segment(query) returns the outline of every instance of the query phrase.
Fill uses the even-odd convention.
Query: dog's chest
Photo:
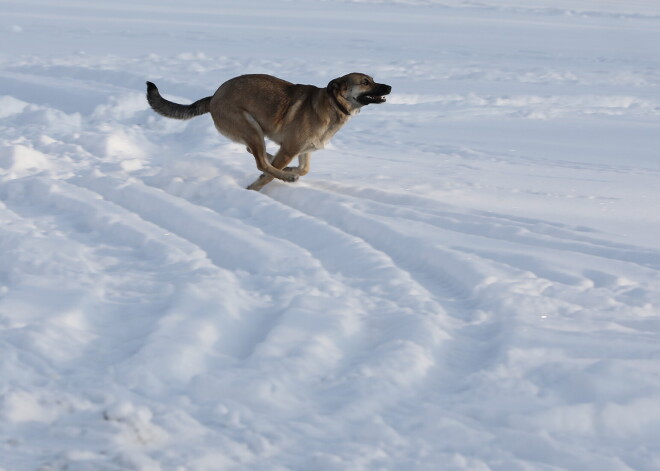
[[[334,136],[341,126],[335,126],[330,126],[323,129],[319,129],[317,133],[313,133],[316,135],[310,135],[308,141],[308,146],[309,148],[305,151],[309,152],[324,149],[331,139]]]

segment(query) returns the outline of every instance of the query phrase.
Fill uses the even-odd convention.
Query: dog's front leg
[[[266,152],[264,142],[258,140],[249,145],[245,148],[255,158],[256,164],[258,169],[264,172],[264,176],[267,175],[272,177],[260,186],[263,186],[274,178],[289,182],[295,182],[299,178],[296,172],[283,170],[284,166],[290,162],[296,154],[283,152],[282,146],[274,158],[271,154]],[[260,189],[258,188],[253,188],[251,184],[247,189]],[[275,163],[281,167],[274,166]],[[253,185],[257,183],[256,181]]]
[[[311,152],[301,154],[298,156],[299,164],[297,167],[287,167],[283,169],[285,170],[297,173],[297,175],[302,176],[306,175],[309,171],[310,167],[310,162]]]
[[[296,168],[285,168],[293,159],[296,155],[283,151],[281,147],[270,164],[277,169],[282,169],[299,176],[300,167]],[[267,173],[263,173],[254,182],[247,187],[246,189],[258,191],[275,178],[273,175]],[[304,161],[307,169],[309,166],[309,154],[301,154],[301,167]],[[308,156],[305,161],[304,155]]]

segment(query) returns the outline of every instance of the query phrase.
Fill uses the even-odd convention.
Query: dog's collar
[[[344,105],[341,104],[334,93],[330,90],[330,87],[327,87],[326,90],[332,100],[342,113],[348,116],[351,116],[351,114]]]

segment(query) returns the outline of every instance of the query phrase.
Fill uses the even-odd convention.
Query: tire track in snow
[[[421,231],[436,228],[437,237],[442,238],[454,249],[469,257],[475,256],[487,263],[509,270],[514,278],[525,280],[530,274],[538,280],[538,295],[563,305],[560,310],[591,309],[595,302],[605,308],[617,305],[622,309],[641,309],[640,314],[658,303],[654,294],[657,290],[659,252],[648,248],[613,242],[591,235],[599,232],[587,227],[573,227],[537,219],[490,213],[464,213],[433,207],[433,201],[419,196],[393,194],[370,189],[362,190],[349,189],[345,192],[358,200],[362,212],[387,218],[408,220],[419,227]],[[601,269],[602,265],[617,268],[606,272]],[[363,193],[368,194],[366,202],[359,196]],[[537,247],[547,247],[546,251],[540,253]],[[498,249],[491,248],[494,241],[499,245]],[[491,295],[488,302],[494,302]]]
[[[596,231],[586,227],[572,227],[543,220],[493,213],[461,213],[447,209],[437,209],[438,202],[418,196],[408,195],[394,195],[387,192],[371,189],[356,189],[350,186],[334,183],[321,183],[320,188],[325,191],[369,201],[367,211],[371,214],[390,216],[394,214],[398,217],[431,225],[444,230],[448,230],[474,236],[478,236],[537,247],[567,251],[638,264],[643,267],[660,270],[660,253],[645,248],[619,243],[615,243],[587,235]]]
[[[264,192],[270,197],[309,216],[318,225],[329,226],[338,237],[347,237],[361,241],[374,251],[384,254],[402,271],[410,274],[453,319],[449,329],[451,338],[426,361],[433,365],[415,390],[401,393],[399,384],[398,400],[389,402],[388,417],[403,414],[412,401],[419,405],[423,401],[439,404],[448,404],[454,396],[467,388],[476,377],[500,364],[519,323],[505,311],[494,311],[481,304],[475,288],[494,274],[502,275],[503,269],[494,270],[486,264],[475,264],[469,255],[444,247],[440,240],[436,243],[414,235],[397,233],[390,224],[391,216],[369,214],[362,212],[340,195],[322,192],[300,185],[293,188],[282,185],[269,188]],[[359,381],[362,370],[358,369],[354,372],[353,384],[334,383],[324,398],[325,402],[333,403],[333,397],[358,396],[365,384]],[[368,402],[355,402],[341,412],[356,414],[352,406],[357,405],[368,413],[376,413]],[[384,363],[391,362],[386,353],[374,349]],[[413,368],[413,363],[403,364],[399,360],[398,368]],[[384,385],[382,395],[388,395],[391,385]],[[406,436],[409,432],[397,428],[397,433]],[[423,366],[425,359],[421,357],[416,361]]]
[[[216,179],[182,183],[180,179],[173,185],[161,177],[147,179],[152,185],[219,213],[240,214],[243,221],[259,232],[284,239],[298,246],[310,257],[318,261],[333,279],[361,298],[365,311],[362,330],[369,333],[363,344],[344,361],[347,369],[336,374],[328,396],[357,394],[361,384],[365,385],[365,371],[399,371],[392,376],[392,381],[403,381],[405,369],[423,377],[425,368],[442,367],[441,351],[448,332],[454,330],[456,322],[446,315],[445,308],[435,300],[432,294],[392,261],[389,255],[373,247],[360,238],[340,230],[332,225],[256,193],[249,192]],[[400,365],[404,360],[407,367],[390,368],[379,363]],[[378,367],[374,366],[373,349],[378,351]],[[365,400],[361,407],[371,410]],[[390,389],[385,382],[384,389]]]
[[[456,260],[452,267],[440,266],[452,230],[426,224],[424,211],[399,211],[394,206],[389,210],[380,202],[376,211],[372,202],[305,187],[291,189],[281,184],[265,191],[275,199],[366,240],[391,256],[396,263],[405,268],[418,280],[429,279],[427,273],[433,270],[455,270],[454,284],[462,287],[478,309],[473,321],[452,334],[453,339],[446,348],[446,368],[439,374],[429,376],[416,398],[417,410],[434,409],[433,415],[453,416],[463,427],[478,431],[485,422],[494,439],[501,433],[525,436],[516,427],[503,426],[507,419],[483,413],[472,420],[474,407],[496,410],[503,399],[500,394],[520,394],[505,378],[516,377],[521,388],[549,388],[552,400],[538,399],[538,407],[544,408],[556,401],[552,394],[561,394],[562,385],[549,387],[544,381],[543,372],[535,368],[534,356],[539,356],[544,365],[553,364],[547,358],[565,355],[580,361],[600,363],[603,358],[624,364],[630,358],[656,357],[657,349],[651,331],[644,332],[645,340],[640,342],[640,334],[612,326],[611,318],[625,318],[634,310],[642,316],[653,316],[653,300],[640,307],[628,304],[631,298],[613,303],[615,291],[609,287],[602,292],[583,285],[581,293],[569,285],[586,281],[586,277],[551,282],[543,278],[543,252],[540,266],[521,265],[518,259],[506,255],[496,258],[474,249],[468,240],[453,244]],[[620,263],[645,280],[655,271],[626,257]],[[577,316],[584,319],[581,325],[592,325],[588,343],[584,341],[584,333],[571,330]],[[387,412],[399,419],[406,415],[407,403],[401,401]],[[414,437],[420,425],[419,421],[397,429],[403,436]],[[577,253],[569,242],[568,257],[580,256],[598,266],[598,256]],[[471,292],[466,284],[465,269],[483,277],[480,283],[476,279]],[[631,282],[631,289],[637,298],[651,296],[653,292]],[[498,215],[495,219],[477,217],[475,223],[499,224],[502,218]],[[510,243],[499,234],[497,246],[520,245],[519,240]],[[562,236],[572,236],[570,227],[552,227]],[[524,423],[525,415],[512,403],[511,407]],[[538,221],[520,220],[521,225],[538,225]],[[616,309],[614,314],[601,316],[598,311]],[[432,234],[437,237],[437,246],[429,242]],[[608,243],[604,242],[601,250],[607,254]],[[552,444],[552,440],[539,440],[546,446]],[[484,245],[493,253],[493,242]],[[614,245],[613,252],[620,253],[620,245]],[[590,459],[604,459],[597,452]],[[442,298],[444,287],[435,292]],[[540,237],[554,232],[540,231]],[[409,249],[422,246],[422,252]],[[576,238],[582,238],[582,229]],[[626,246],[630,251],[638,248]]]
[[[241,287],[231,273],[214,266],[199,247],[172,234],[165,237],[163,229],[104,199],[96,192],[65,182],[42,177],[28,177],[0,183],[0,218],[10,224],[6,231],[0,229],[0,244],[18,249],[0,258],[11,265],[12,288],[0,295],[0,322],[12,330],[0,343],[3,358],[24,357],[22,378],[36,376],[35,383],[42,384],[44,372],[53,372],[47,383],[62,398],[57,407],[63,417],[53,416],[54,427],[66,426],[82,419],[96,440],[154,442],[165,434],[151,422],[149,406],[165,407],[153,398],[167,396],[218,363],[227,364],[226,356],[238,357],[244,352],[242,342],[250,338],[250,329],[236,319],[239,309],[244,322],[258,324],[263,317],[259,300],[253,300],[255,293],[240,294]],[[244,446],[245,440],[203,425],[206,420],[195,420],[178,412],[183,423],[213,437],[213,446],[222,443],[230,449]],[[37,278],[50,273],[48,286],[32,287],[30,274],[34,271]],[[117,406],[116,400],[136,397],[143,405],[136,415],[130,402]],[[102,452],[113,460],[121,461],[125,451],[111,448]],[[26,399],[51,396],[32,386]],[[219,300],[212,295],[220,285],[228,292]],[[267,440],[253,433],[248,441],[258,444]],[[8,392],[22,397],[20,382]],[[226,331],[239,338],[239,342],[227,341]],[[21,296],[35,298],[20,304]],[[33,311],[40,323],[30,322]],[[43,253],[51,247],[54,254]],[[98,444],[94,441],[88,447],[95,448]],[[61,463],[71,463],[63,456]]]
[[[8,181],[2,189],[6,201],[18,204],[22,201],[39,202],[44,208],[55,209],[60,217],[68,214],[74,227],[82,233],[97,231],[100,236],[112,241],[140,249],[147,257],[168,262],[184,259],[191,262],[204,258],[205,254],[197,247],[182,239],[163,237],[164,233],[158,226],[152,225],[120,207],[102,199],[98,193],[71,184],[61,180],[56,180],[38,176]]]
[[[97,333],[99,337],[88,347],[96,352],[113,350],[115,345],[127,342],[140,346],[149,344],[149,337],[158,329],[156,325],[168,316],[166,312],[171,304],[181,303],[185,297],[178,290],[186,291],[186,285],[200,278],[210,278],[229,285],[237,283],[230,274],[214,267],[200,248],[173,235],[166,235],[162,229],[143,220],[113,203],[104,200],[96,193],[65,182],[36,177],[10,181],[0,189],[3,199],[32,220],[46,219],[60,233],[64,243],[73,245],[86,263],[75,275],[83,287],[87,285],[90,292],[86,303],[96,308],[85,309],[90,330]],[[191,329],[202,327],[197,324],[201,321],[190,318]],[[120,361],[109,354],[101,356],[111,362]],[[21,201],[30,201],[30,206],[21,208]]]
[[[466,313],[478,308],[472,295],[472,288],[480,283],[486,277],[466,260],[461,259],[460,253],[442,245],[439,241],[425,239],[414,234],[405,234],[393,229],[393,215],[377,215],[371,214],[357,207],[361,199],[307,187],[299,186],[293,191],[289,191],[282,186],[269,188],[266,193],[276,200],[301,212],[326,223],[344,233],[362,240],[378,251],[387,254],[401,270],[412,274],[415,281],[442,301],[442,305],[450,307],[450,313],[465,320]],[[452,305],[456,305],[456,309],[451,310]],[[405,218],[400,218],[402,224]]]
[[[246,302],[232,298],[232,288],[222,283],[219,291],[228,301],[217,306],[217,316],[230,318],[225,326],[235,335],[224,335],[222,344],[234,345],[228,352],[235,358],[244,359],[252,355],[254,350],[281,320],[281,313],[273,313],[272,306],[266,308],[273,300],[272,289],[260,290],[249,278],[261,276],[275,278],[279,274],[270,267],[283,266],[290,272],[312,271],[306,266],[298,262],[287,245],[272,238],[261,238],[252,231],[246,231],[239,220],[231,218],[223,218],[204,208],[194,206],[179,198],[173,197],[159,190],[145,186],[135,179],[92,175],[70,181],[102,196],[128,213],[156,227],[162,238],[175,238],[196,249],[210,259],[215,269],[226,270],[234,273],[240,286],[236,291],[246,290],[237,297],[253,297],[258,308],[251,314],[243,312]],[[213,293],[216,289],[211,284],[203,282],[200,287],[191,286],[191,305],[181,305],[180,310],[212,309],[215,304],[213,296],[200,290],[204,287]],[[188,322],[177,313],[169,328],[173,332]],[[204,307],[204,302],[210,303],[210,307]],[[204,301],[196,302],[194,297]],[[232,302],[236,303],[236,307],[231,307]],[[281,285],[286,281],[278,280]]]
[[[261,195],[246,193],[243,189],[212,180],[199,183],[189,182],[183,187],[177,184],[174,190],[156,179],[150,179],[155,187],[220,214],[229,213],[233,214],[240,213],[243,222],[268,235],[280,238],[296,245],[320,262],[324,269],[344,283],[361,290],[365,296],[373,296],[389,300],[401,310],[408,312],[423,312],[432,315],[445,315],[444,308],[431,299],[431,295],[404,270],[393,262],[389,255],[368,244],[362,239],[339,229],[328,223]]]
[[[212,180],[196,184],[189,183],[186,189],[177,184],[175,189],[169,191],[184,197],[195,204],[200,204],[221,213],[238,211],[245,216],[244,221],[270,234],[286,239],[309,251],[331,273],[342,278],[343,282],[362,289],[364,295],[388,300],[403,312],[421,312],[431,316],[445,316],[447,308],[451,309],[454,304],[465,310],[473,309],[466,293],[457,286],[448,286],[442,303],[437,303],[437,293],[432,293],[405,269],[395,263],[387,252],[381,250],[363,238],[343,230],[332,223],[276,201],[274,205],[260,195],[256,196],[234,186],[223,185]],[[151,183],[167,191],[167,183]],[[296,187],[291,190],[295,194],[300,188]]]
[[[435,297],[461,325],[452,332],[453,340],[443,361],[447,367],[438,374],[433,383],[436,388],[454,390],[460,389],[470,374],[489,368],[499,362],[520,324],[515,311],[507,308],[497,299],[515,296],[516,285],[527,286],[535,293],[540,293],[545,286],[544,282],[528,277],[521,270],[478,257],[474,254],[449,247],[438,227],[428,228],[417,222],[398,215],[396,208],[375,214],[369,211],[372,203],[367,201],[367,208],[358,207],[366,203],[358,198],[301,186],[292,191],[282,185],[265,191],[273,198],[359,238],[390,256],[397,265],[408,272]],[[501,280],[493,290],[492,280]],[[515,291],[503,294],[502,289]]]
[[[411,308],[404,309],[377,295],[365,296],[362,290],[328,273],[316,257],[306,249],[289,241],[274,236],[235,218],[225,216],[134,180],[126,181],[111,177],[88,176],[75,182],[97,191],[111,201],[198,245],[218,264],[229,265],[232,270],[245,272],[244,282],[253,290],[265,290],[270,298],[272,319],[266,326],[254,327],[263,331],[244,359],[248,367],[263,368],[268,365],[281,371],[281,382],[299,381],[316,382],[319,394],[332,394],[329,390],[343,389],[345,397],[351,397],[351,390],[364,407],[352,407],[350,413],[364,415],[376,389],[382,400],[375,402],[377,409],[399,399],[395,384],[412,386],[423,379],[435,361],[435,351],[447,336],[441,323],[430,319],[428,315],[437,315],[441,309],[431,303],[420,302],[408,295],[414,302]],[[214,378],[213,374],[202,375],[197,381],[219,394],[231,387]],[[366,251],[375,272],[392,270],[380,254]],[[262,384],[265,380],[251,378],[255,391],[283,387]],[[344,237],[342,250],[350,250],[354,242]],[[241,189],[240,197],[264,197]],[[317,231],[327,241],[334,235]],[[198,399],[205,402],[211,398],[205,393]],[[291,286],[303,279],[305,286]],[[364,250],[357,248],[358,256],[364,257]],[[415,312],[420,306],[425,310],[422,314]],[[372,347],[379,351],[379,355],[372,355]],[[241,371],[237,371],[237,379],[246,374]],[[244,386],[245,377],[236,380]],[[280,224],[279,229],[284,232],[286,224]]]
[[[489,267],[476,265],[470,261],[471,257],[437,243],[414,235],[397,233],[390,224],[392,214],[375,216],[359,210],[343,195],[318,191],[302,185],[291,189],[286,186],[272,187],[265,192],[277,200],[310,216],[318,223],[329,226],[344,237],[356,238],[374,251],[385,254],[399,270],[409,274],[453,320],[451,326],[451,342],[443,349],[437,351],[433,361],[440,366],[431,377],[435,388],[452,390],[462,386],[466,372],[475,372],[488,367],[496,361],[498,352],[508,333],[504,326],[514,324],[513,320],[489,314],[472,290],[487,278],[480,270],[489,273]]]
[[[168,233],[172,233],[203,249],[208,256],[217,265],[231,270],[242,271],[251,274],[272,272],[274,267],[285,266],[290,270],[307,268],[290,252],[297,250],[294,245],[265,234],[256,233],[238,219],[222,216],[206,208],[193,205],[182,199],[172,196],[161,190],[148,187],[135,178],[124,179],[108,176],[90,176],[70,181],[97,192],[105,198],[159,227]]]
[[[206,181],[197,188],[192,184],[176,183],[173,195],[158,189],[157,178],[148,178],[157,188],[134,186],[133,191],[155,192],[161,198],[185,208],[189,213],[202,212],[205,222],[220,217],[226,222],[233,222],[238,214],[247,229],[266,239],[281,238],[298,249],[298,256],[311,260],[315,270],[320,270],[327,279],[319,289],[347,299],[340,306],[356,311],[359,323],[357,334],[346,332],[357,338],[323,345],[324,355],[331,356],[338,353],[342,357],[337,364],[315,365],[323,374],[323,380],[315,388],[323,399],[315,400],[313,404],[334,404],[353,417],[365,417],[403,399],[400,386],[406,385],[404,397],[410,394],[410,387],[426,377],[431,371],[444,368],[441,352],[454,322],[445,316],[443,307],[437,304],[423,288],[382,253],[362,241],[323,222],[255,193],[214,181]],[[285,331],[301,321],[301,315],[312,318],[317,325],[307,334],[313,338],[328,330],[318,316],[318,309],[333,311],[333,303],[323,307],[309,303],[308,295],[288,304],[284,303],[276,321],[264,333],[262,344],[255,346],[254,358],[263,359],[273,355],[280,343],[278,331]],[[225,390],[218,380],[211,375],[198,380],[212,390]],[[284,277],[291,268],[281,267],[277,270]],[[328,414],[338,412],[324,409],[318,413]],[[118,186],[127,186],[125,182],[113,180]],[[264,274],[252,273],[251,277],[262,278]],[[97,181],[87,183],[99,189]],[[205,401],[210,399],[206,394],[198,399]],[[292,372],[286,371],[282,375],[287,378]],[[217,191],[208,191],[218,183]],[[215,214],[209,214],[206,208],[212,208]],[[273,296],[276,310],[278,298]],[[297,339],[289,339],[289,343],[297,343]],[[155,211],[153,207],[141,211]],[[221,216],[225,212],[234,217]],[[378,355],[371,355],[377,349]],[[181,194],[189,201],[182,200]]]
[[[582,235],[584,228],[575,236],[569,228],[550,224],[551,230],[533,231],[542,222],[521,218],[458,214],[458,221],[452,219],[446,211],[435,211],[431,208],[417,209],[430,201],[410,196],[415,208],[406,207],[395,195],[396,206],[354,196],[307,187],[289,191],[283,185],[266,190],[274,198],[366,240],[391,256],[394,261],[405,268],[419,281],[441,298],[458,288],[469,309],[449,311],[467,322],[463,329],[453,335],[452,354],[449,361],[461,367],[456,371],[478,371],[507,359],[503,356],[514,344],[528,345],[534,337],[550,339],[564,334],[573,316],[580,312],[594,320],[594,328],[603,331],[597,336],[603,345],[620,340],[623,335],[612,329],[608,315],[598,315],[599,310],[637,311],[642,315],[652,315],[654,288],[643,280],[652,278],[657,271],[637,262],[639,258],[620,254],[638,254],[647,250],[603,241]],[[537,249],[528,256],[515,254],[520,248],[519,236],[506,241],[505,233],[518,234],[510,229],[495,236],[501,251],[494,253],[492,240],[484,245],[488,251],[481,249],[480,237],[490,238],[489,226],[502,224],[530,229],[523,238],[540,237],[532,246],[541,245],[550,233],[570,240],[555,246],[567,249],[552,248],[553,263],[548,265]],[[589,266],[599,267],[601,255],[609,265],[612,259],[621,260],[620,267],[640,282],[618,280],[617,276],[588,271]],[[575,245],[584,245],[585,240],[599,242],[598,255],[578,252]],[[557,260],[559,256],[579,271],[562,272]],[[607,284],[594,288],[591,279],[607,277]],[[470,223],[470,231],[455,230],[456,225],[461,230],[466,221]],[[581,256],[582,268],[573,261],[576,255]],[[584,354],[578,346],[572,346],[576,355]],[[484,234],[476,230],[480,225],[485,225]],[[580,242],[572,243],[572,235]],[[446,218],[448,228],[442,227]],[[457,384],[464,384],[458,377]]]
[[[355,212],[389,221],[393,230],[409,234],[416,232],[441,240],[464,258],[483,267],[496,267],[501,273],[494,272],[484,279],[482,284],[473,283],[479,290],[483,305],[499,305],[498,289],[535,292],[562,311],[574,311],[591,308],[595,302],[606,308],[614,305],[648,311],[657,302],[653,295],[658,285],[650,280],[657,279],[656,259],[660,258],[660,253],[647,248],[612,242],[592,236],[598,231],[585,227],[572,227],[535,219],[488,213],[461,213],[432,207],[432,201],[417,196],[397,195],[371,190],[364,190],[369,196],[366,200],[360,197],[363,190],[358,190],[356,196],[340,196]],[[599,268],[604,265],[617,267],[616,271],[604,272]],[[547,248],[544,252],[539,252],[537,247]],[[497,243],[498,249],[492,249],[493,243]]]

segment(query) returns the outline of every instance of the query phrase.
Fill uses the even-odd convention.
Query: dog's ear
[[[344,90],[347,88],[346,85],[346,80],[342,77],[338,78],[337,78],[330,81],[327,87],[328,91],[332,93],[338,94],[339,92]]]

